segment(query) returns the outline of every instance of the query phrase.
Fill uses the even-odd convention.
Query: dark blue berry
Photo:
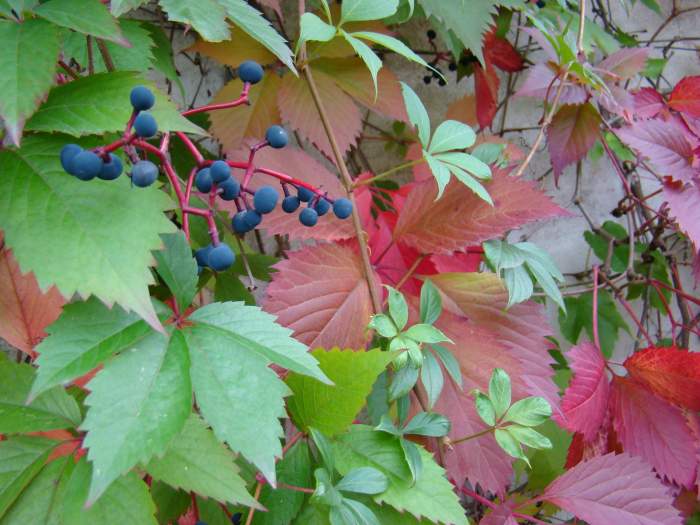
[[[212,163],[209,169],[210,169],[211,178],[213,182],[218,183],[223,182],[231,176],[231,169],[225,161],[221,160],[217,160]]]
[[[546,4],[544,0],[538,0],[536,3],[537,7],[540,8],[544,8]]]
[[[300,205],[300,199],[296,196],[291,195],[284,198],[282,202],[282,209],[287,213],[292,213],[298,209]]]
[[[298,196],[300,201],[304,202],[308,202],[313,198],[314,194],[312,191],[304,187],[299,186],[298,191]]]
[[[73,174],[78,178],[85,181],[90,180],[97,176],[100,172],[103,164],[102,160],[98,155],[91,151],[82,151],[73,157],[72,161],[69,164]]]
[[[119,177],[121,173],[123,168],[121,159],[114,154],[110,153],[108,162],[104,162],[100,171],[98,175],[99,178],[105,180],[113,180]]]
[[[223,271],[231,267],[235,260],[235,255],[229,246],[225,243],[221,243],[210,250],[208,258],[208,266],[216,271]]]
[[[147,187],[154,183],[158,175],[158,167],[153,163],[143,159],[135,164],[132,169],[131,176],[132,184],[139,187]]]
[[[136,86],[131,90],[130,99],[131,104],[136,111],[148,110],[155,104],[155,97],[151,90],[144,86]]]
[[[197,521],[195,525],[207,525],[207,523],[203,521],[199,520],[201,521]]]
[[[76,155],[83,151],[81,147],[75,144],[66,144],[61,150],[60,154],[60,158],[61,164],[64,170],[69,173],[75,175],[72,171],[72,161]]]
[[[318,219],[318,213],[312,208],[304,208],[301,212],[299,216],[299,221],[305,226],[309,227],[313,227],[317,223]]]
[[[209,255],[214,245],[210,244],[207,246],[196,250],[194,255],[197,263],[199,267],[208,267],[208,261]]]
[[[245,219],[246,211],[242,211],[235,214],[232,220],[232,227],[235,232],[241,234],[246,233],[254,228],[248,224]]]
[[[240,192],[240,184],[234,177],[230,177],[217,185],[217,187],[222,190],[219,196],[224,200],[229,201],[234,199],[239,196]]]
[[[341,219],[345,219],[349,217],[352,213],[352,204],[350,200],[345,198],[336,199],[333,205],[333,211],[336,216]]]
[[[326,199],[321,197],[315,204],[314,208],[318,215],[318,216],[322,216],[326,214],[330,209],[331,205],[330,204]]]
[[[283,148],[287,145],[288,141],[288,136],[286,130],[282,127],[277,125],[273,125],[267,129],[265,137],[270,146],[277,149]]]
[[[140,112],[134,121],[133,125],[135,132],[139,137],[148,138],[155,136],[158,130],[157,122],[151,114],[147,112]]]
[[[238,71],[238,75],[240,79],[244,82],[255,84],[259,82],[263,77],[263,69],[257,62],[250,60],[244,62],[239,66]]]
[[[212,189],[213,183],[210,173],[210,168],[202,168],[197,174],[195,180],[195,185],[199,191],[203,193],[207,193]]]
[[[275,208],[278,198],[278,193],[272,186],[263,186],[254,193],[253,204],[256,211],[261,214],[269,213]]]
[[[252,229],[253,229],[261,223],[262,219],[261,214],[254,210],[247,210],[244,215],[244,219],[247,225]]]
[[[231,520],[231,521],[233,525],[241,525],[242,515],[243,514],[239,512],[232,515]]]

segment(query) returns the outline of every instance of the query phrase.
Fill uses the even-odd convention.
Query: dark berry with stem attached
[[[73,144],[66,144],[61,150],[60,154],[60,158],[61,164],[63,168],[67,173],[75,175],[72,171],[72,165],[71,163],[75,156],[82,152],[83,150],[79,145]]]
[[[240,184],[234,177],[230,177],[222,182],[217,184],[218,189],[222,191],[218,195],[224,200],[229,201],[233,200],[240,195]]]
[[[136,111],[141,111],[150,109],[155,104],[155,96],[151,90],[144,86],[135,86],[130,93],[130,100],[131,104]]]
[[[427,31],[427,36],[429,40],[434,40],[436,37],[437,36],[435,31],[431,29]]]
[[[285,129],[278,125],[273,125],[267,129],[265,137],[270,146],[277,149],[284,148],[288,143],[288,135]]]
[[[208,261],[209,255],[214,245],[210,244],[207,246],[196,250],[194,255],[197,263],[199,267],[208,267]]]
[[[301,186],[299,187],[298,188],[298,197],[300,201],[304,202],[308,202],[313,198],[314,194],[315,193],[307,188]]]
[[[425,84],[430,84],[432,80],[432,76],[431,75],[427,75],[423,77],[423,80]]]
[[[235,232],[241,234],[246,233],[254,228],[249,226],[245,219],[246,211],[242,211],[237,213],[236,213],[232,219],[232,227]]]
[[[231,169],[225,161],[221,160],[218,160],[213,162],[209,168],[212,181],[218,184],[228,179],[231,175]]]
[[[304,208],[299,215],[299,219],[301,223],[305,226],[309,227],[313,227],[317,223],[318,219],[318,213],[312,208]]]
[[[235,254],[228,245],[224,243],[220,243],[220,244],[212,248],[208,257],[208,266],[216,271],[223,271],[231,267],[235,260]]]
[[[254,193],[253,204],[256,211],[261,214],[266,214],[271,212],[275,208],[278,198],[278,193],[272,186],[263,186]]]
[[[239,512],[232,515],[231,520],[231,521],[233,525],[241,525],[242,515],[243,514]]]
[[[252,230],[256,227],[261,223],[262,219],[262,215],[254,210],[246,210],[245,212],[244,219],[246,223]]]
[[[203,193],[207,193],[212,189],[213,183],[210,172],[210,168],[202,168],[197,174],[195,180],[195,185],[199,191]]]
[[[546,4],[544,0],[538,0],[536,3],[537,7],[540,8],[544,8]]]
[[[455,71],[457,70],[457,64],[453,61],[449,63],[448,68],[449,70],[454,72]]]
[[[244,62],[239,66],[238,71],[238,75],[241,80],[248,83],[255,84],[262,80],[264,74],[263,69],[257,62],[250,60]]]
[[[300,205],[300,200],[297,196],[289,195],[283,199],[281,208],[287,213],[292,213],[298,209]]]
[[[157,122],[153,116],[147,112],[140,112],[134,121],[133,125],[135,132],[139,137],[148,138],[155,136],[158,130]]]
[[[135,164],[132,169],[131,176],[132,184],[139,187],[147,187],[154,183],[158,175],[158,167],[153,163],[143,159]]]
[[[340,198],[335,200],[333,204],[333,211],[336,216],[341,219],[345,219],[349,217],[352,213],[352,204],[350,200],[346,198]]]
[[[71,168],[72,172],[78,179],[86,181],[93,179],[100,173],[103,164],[102,160],[98,155],[91,151],[82,151],[73,157],[69,165]]]
[[[102,167],[98,175],[99,178],[105,180],[114,180],[119,177],[121,173],[123,168],[121,159],[117,156],[111,153],[109,155],[109,160],[106,162],[103,161]]]
[[[318,216],[322,216],[326,214],[330,209],[331,206],[329,202],[325,198],[321,198],[315,203],[314,208],[316,212],[317,212]]]
[[[445,79],[441,78],[438,81],[438,85],[442,87],[443,87],[447,84],[446,83]]]

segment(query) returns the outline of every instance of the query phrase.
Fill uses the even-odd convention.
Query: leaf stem
[[[426,161],[422,156],[421,158],[410,161],[396,166],[377,175],[368,179],[364,179],[358,180],[354,182],[353,186],[356,187],[363,185],[367,185],[386,178],[401,170],[412,167]]]
[[[495,427],[488,427],[488,428],[474,434],[470,435],[454,440],[450,440],[450,444],[454,445],[470,440],[475,439],[492,432],[497,428]]]

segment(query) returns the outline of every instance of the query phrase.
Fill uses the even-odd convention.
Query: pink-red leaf
[[[559,108],[552,121],[551,125],[547,127],[547,143],[554,171],[556,181],[566,167],[583,159],[600,136],[600,127],[601,119],[599,113],[591,103],[576,105],[564,105]]]
[[[669,106],[673,109],[683,112],[695,117],[700,117],[700,76],[687,76],[677,83],[669,97]]]
[[[65,301],[56,288],[51,286],[45,293],[40,289],[33,273],[22,274],[19,267],[10,250],[3,247],[2,235],[0,232],[0,336],[14,347],[30,355],[34,355],[33,349],[41,340],[46,335],[45,328],[56,320],[60,314]]]
[[[484,38],[484,54],[485,62],[492,64],[502,70],[508,72],[515,72],[519,71],[523,68],[524,62],[523,58],[509,41],[496,35],[495,30],[487,34]]]
[[[324,244],[313,247],[306,247],[288,254],[289,258],[277,263],[274,267],[277,271],[267,289],[263,309],[276,316],[279,323],[293,330],[296,338],[311,347],[321,347],[362,348],[366,342],[366,327],[372,313],[369,288],[363,274],[359,255],[352,245]]]
[[[663,196],[668,203],[670,208],[670,215],[674,218],[682,230],[689,238],[695,244],[696,250],[700,249],[700,178],[696,182],[688,184],[664,183],[663,190]]]
[[[641,47],[637,48],[625,48],[613,53],[599,63],[596,68],[605,73],[611,74],[612,80],[616,81],[628,79],[638,74],[644,69],[649,53],[649,47]]]
[[[559,83],[553,71],[545,64],[538,64],[528,69],[528,74],[526,79],[515,94],[516,97],[533,97],[544,101],[546,97],[550,103],[554,100],[556,94],[559,88]],[[570,82],[566,82],[562,90],[559,100],[561,104],[583,104],[588,98],[588,94],[585,88],[578,84],[574,84]]]
[[[610,407],[614,427],[619,441],[625,452],[642,458],[654,467],[659,474],[680,485],[689,487],[694,484],[697,463],[695,443],[682,411],[657,397],[640,385],[629,379],[617,376],[613,379]]]
[[[495,169],[492,181],[485,185],[495,204],[491,206],[458,181],[452,181],[446,188],[442,197],[436,201],[437,187],[434,180],[414,183],[400,214],[394,233],[394,239],[427,253],[449,254],[486,240],[501,236],[508,231],[534,221],[559,216],[568,216],[567,212],[555,204],[531,182],[509,176]]]
[[[630,376],[657,395],[672,403],[676,404],[694,411],[700,411],[700,353],[690,352],[676,347],[658,348],[652,347],[636,352],[626,360],[624,364]]]
[[[518,525],[518,523],[513,515],[513,510],[517,505],[517,503],[510,501],[498,505],[485,516],[479,523],[479,525]]]
[[[665,108],[666,104],[663,96],[654,89],[650,87],[646,87],[638,90],[633,93],[635,115],[639,118],[646,119],[655,117]]]
[[[618,455],[608,454],[579,464],[558,478],[545,489],[544,498],[592,525],[682,525],[682,520],[677,510],[673,506],[673,500],[666,488],[656,477],[649,466],[639,458],[632,457],[625,454]]]
[[[475,92],[477,104],[476,105],[476,114],[479,125],[483,128],[489,127],[497,111],[497,101],[499,85],[499,78],[494,68],[487,64],[485,69],[476,63],[474,66]]]

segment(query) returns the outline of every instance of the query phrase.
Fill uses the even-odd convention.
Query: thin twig
[[[96,43],[99,51],[106,67],[107,71],[112,72],[116,70],[114,63],[108,49],[107,48],[105,42],[100,39],[96,39]]]

